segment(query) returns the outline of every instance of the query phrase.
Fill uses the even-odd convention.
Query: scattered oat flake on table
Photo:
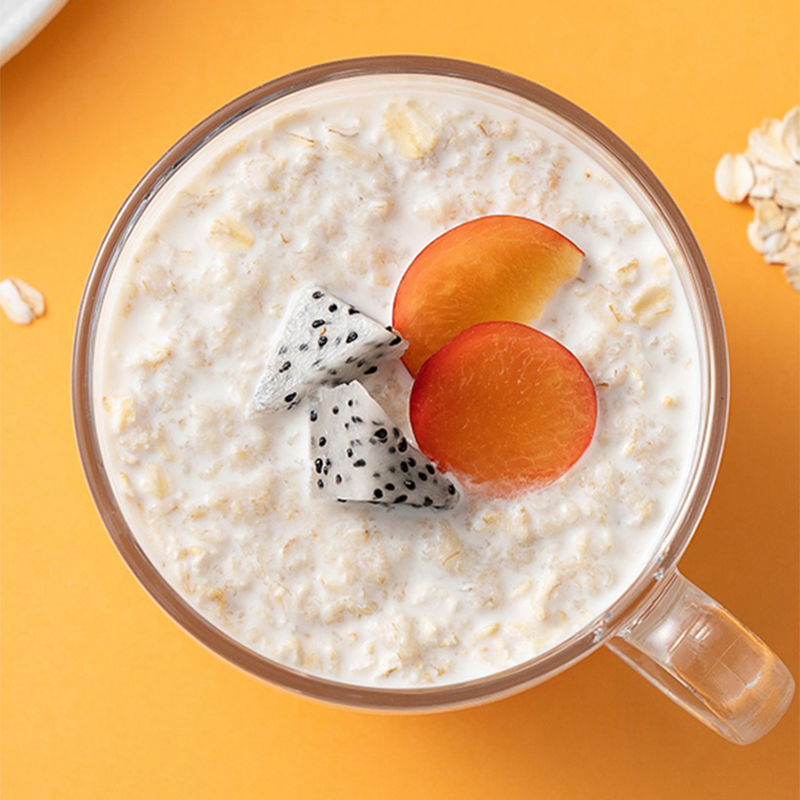
[[[786,224],[786,217],[783,211],[779,205],[771,200],[766,200],[754,206],[755,216],[755,221],[758,227],[758,233],[761,238],[766,238],[771,234],[784,229]]]
[[[782,143],[792,157],[795,162],[800,162],[800,107],[796,107],[789,111],[784,117],[783,122]]]
[[[754,220],[748,226],[747,235],[751,245],[762,254],[766,263],[783,265],[783,271],[790,286],[800,292],[800,155],[800,107],[794,107],[781,119],[767,119],[749,133],[747,151],[743,154],[725,154],[718,163],[715,173],[715,184],[717,191],[723,199],[736,203],[747,199],[754,210]]]
[[[796,291],[800,292],[800,262],[786,265],[783,269],[783,272],[788,282]]]
[[[29,325],[37,318],[44,315],[46,307],[43,295],[36,289],[21,279],[12,277],[0,281],[0,306],[11,321],[20,325]]]
[[[755,181],[753,168],[750,162],[743,154],[725,154],[718,164],[715,173],[715,184],[717,191],[722,197],[730,202],[738,203],[745,199],[753,187]]]

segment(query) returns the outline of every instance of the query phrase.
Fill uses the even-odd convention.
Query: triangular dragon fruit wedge
[[[272,412],[296,406],[312,389],[335,385],[373,374],[382,361],[400,358],[409,345],[391,326],[384,326],[360,312],[349,304],[318,286],[307,286],[297,292],[290,303],[277,336],[274,355],[270,358],[256,389],[252,405],[255,410]]]
[[[454,507],[460,498],[457,489],[424,455],[407,441],[402,432],[360,383],[355,382],[321,390],[312,400],[310,414],[312,479],[311,484],[312,496],[338,500],[445,509]]]

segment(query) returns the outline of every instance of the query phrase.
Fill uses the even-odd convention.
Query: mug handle
[[[617,632],[606,644],[617,655],[684,709],[727,739],[737,744],[746,745],[759,739],[775,726],[789,706],[794,692],[794,680],[785,665],[767,645],[726,610],[676,571],[663,578],[663,587],[657,597],[633,621]]]

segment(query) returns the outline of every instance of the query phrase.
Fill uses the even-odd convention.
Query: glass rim
[[[120,555],[141,585],[168,616],[208,649],[239,668],[274,685],[322,701],[373,710],[426,711],[470,705],[515,693],[559,672],[592,652],[645,608],[657,594],[662,578],[671,572],[690,541],[706,507],[719,466],[727,426],[729,383],[727,348],[721,312],[709,270],[692,229],[670,195],[646,164],[613,132],[581,108],[545,87],[504,71],[474,63],[431,56],[396,55],[357,58],[325,63],[296,71],[256,87],[221,107],[179,139],[146,173],[125,200],[106,233],[91,268],[78,313],[73,350],[72,373],[73,420],[83,470],[100,517]],[[180,596],[148,558],[125,521],[106,472],[95,427],[92,397],[92,370],[95,332],[108,282],[121,249],[145,208],[168,179],[207,142],[256,108],[303,89],[344,78],[393,74],[424,75],[462,79],[505,91],[544,109],[576,128],[618,164],[656,210],[675,241],[690,275],[703,328],[699,346],[705,349],[707,389],[705,422],[693,471],[684,488],[684,503],[674,518],[674,526],[637,578],[604,613],[565,641],[534,658],[507,669],[469,681],[425,688],[383,688],[351,684],[305,673],[266,658],[223,632]]]

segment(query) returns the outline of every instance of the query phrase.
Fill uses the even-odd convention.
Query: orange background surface
[[[125,570],[95,512],[80,469],[71,426],[69,387],[71,339],[81,291],[100,238],[129,190],[156,158],[193,124],[234,96],[270,78],[312,63],[357,55],[410,52],[444,55],[492,64],[548,85],[598,116],[641,154],[674,195],[691,223],[710,262],[727,323],[733,380],[730,433],[719,480],[705,519],[683,563],[684,571],[765,638],[798,676],[799,375],[798,296],[746,243],[750,208],[727,205],[714,194],[713,169],[722,152],[744,150],[748,129],[798,102],[800,8],[795,0],[609,0],[468,2],[301,0],[279,4],[256,0],[72,0],[54,22],[2,71],[1,271],[41,286],[50,304],[47,317],[26,330],[0,319],[2,400],[2,755],[0,793],[5,800],[49,798],[457,798],[798,798],[798,701],[770,736],[747,749],[729,745],[683,713],[605,650],[530,692],[483,708],[427,717],[365,715],[313,704],[260,684],[204,651],[160,612]]]

